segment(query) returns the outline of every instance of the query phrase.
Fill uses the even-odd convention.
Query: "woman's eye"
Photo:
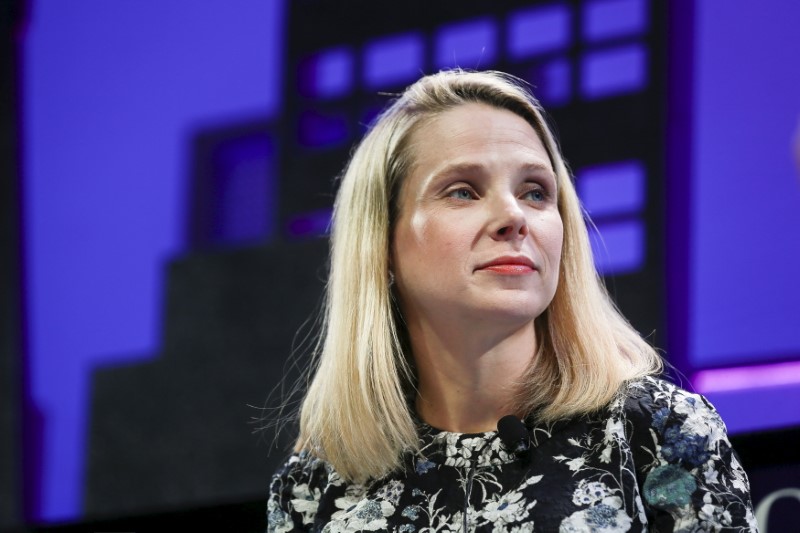
[[[473,193],[468,189],[464,188],[460,188],[449,192],[448,197],[454,198],[462,200],[470,200],[474,198]]]
[[[535,202],[542,202],[546,200],[547,196],[546,192],[543,189],[538,188],[527,191],[523,196],[524,198],[531,200]]]

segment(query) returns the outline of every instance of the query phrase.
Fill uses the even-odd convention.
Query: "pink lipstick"
[[[526,257],[522,256],[503,256],[492,260],[479,266],[476,270],[486,270],[506,275],[519,275],[530,274],[536,270],[534,263]]]
[[[513,275],[518,275],[531,273],[535,270],[530,267],[525,265],[513,264],[498,264],[500,265],[495,265],[487,266],[481,270],[488,270],[502,274]]]

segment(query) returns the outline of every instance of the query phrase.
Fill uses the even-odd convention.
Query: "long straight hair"
[[[381,114],[354,152],[342,178],[334,207],[331,234],[330,268],[319,340],[316,347],[311,381],[300,410],[300,431],[295,450],[306,450],[329,463],[341,477],[354,483],[379,478],[399,466],[403,452],[416,449],[418,440],[411,398],[416,382],[403,323],[392,297],[389,269],[390,246],[400,187],[415,159],[409,138],[425,122],[461,104],[481,103],[518,114],[534,128],[548,152],[558,183],[558,207],[564,230],[558,285],[550,306],[534,321],[538,342],[537,352],[517,389],[514,408],[546,422],[595,411],[607,405],[625,381],[661,371],[661,358],[616,309],[594,267],[585,219],[569,172],[539,104],[521,81],[503,73],[454,70],[426,76],[412,85]]]

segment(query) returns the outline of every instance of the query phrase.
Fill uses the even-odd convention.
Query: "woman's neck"
[[[536,337],[533,322],[509,330],[479,331],[474,328],[442,328],[426,327],[421,324],[408,324],[419,381],[416,408],[420,417],[431,426],[448,431],[464,433],[478,433],[496,429],[497,421],[503,416],[516,413],[509,412],[517,391],[536,351]]]

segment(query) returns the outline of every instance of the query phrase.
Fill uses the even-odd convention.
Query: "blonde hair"
[[[416,448],[418,440],[412,400],[416,380],[407,349],[406,333],[393,300],[389,276],[390,242],[400,186],[414,158],[408,139],[423,122],[459,105],[475,102],[514,112],[532,125],[548,152],[558,180],[558,206],[564,229],[560,272],[556,295],[546,311],[534,321],[539,346],[516,397],[516,412],[533,414],[542,423],[590,412],[608,405],[625,381],[661,370],[661,358],[616,309],[595,269],[583,212],[568,170],[536,100],[518,79],[498,72],[471,72],[455,70],[427,76],[414,83],[380,116],[354,152],[341,181],[334,208],[331,236],[331,261],[321,333],[315,352],[316,367],[300,411],[300,431],[295,450],[306,450],[330,463],[342,478],[356,482],[378,478],[399,466],[402,452]]]

